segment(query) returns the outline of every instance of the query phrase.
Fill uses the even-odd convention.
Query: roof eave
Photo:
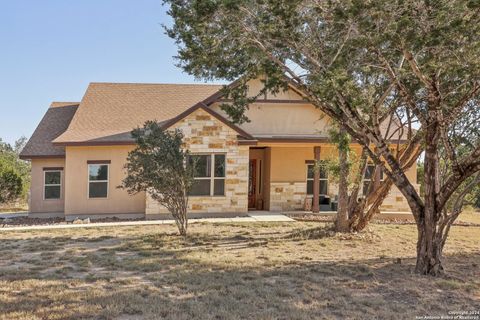
[[[43,159],[64,159],[65,157],[65,155],[26,155],[20,154],[19,157],[22,160],[26,160]]]
[[[53,142],[51,143],[55,146],[65,146],[63,147],[70,146],[109,146],[130,145],[135,145],[137,144],[133,141],[62,141],[58,142]]]

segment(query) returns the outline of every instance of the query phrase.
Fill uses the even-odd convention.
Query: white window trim
[[[194,177],[194,180],[210,180],[210,194],[208,195],[189,195],[189,197],[225,197],[226,195],[225,184],[227,169],[227,157],[225,153],[192,153],[191,156],[210,156],[210,177]],[[215,156],[217,155],[221,155],[225,156],[225,176],[223,177],[216,177],[214,176]],[[224,182],[224,191],[223,195],[214,195],[214,184],[215,180],[223,180]]]
[[[327,185],[327,189],[326,194],[319,193],[319,195],[324,196],[328,195],[329,194],[329,190],[330,186],[328,179],[328,172],[327,174],[327,178],[320,178],[319,181],[326,181]],[[313,178],[308,178],[308,172],[309,166],[314,166],[314,164],[312,164],[308,163],[307,165],[306,163],[306,181],[308,185],[308,181],[312,181],[315,179]],[[306,189],[306,195],[309,196],[313,196],[313,193],[311,194],[310,195]],[[308,189],[307,185],[306,188]]]
[[[62,177],[63,175],[62,171],[64,170],[44,170],[43,179],[43,200],[46,201],[56,201],[61,200],[63,195],[62,188]],[[54,198],[46,199],[45,194],[45,190],[47,186],[59,186],[60,188],[60,197],[58,198]],[[60,174],[60,184],[46,184],[46,173],[48,172],[59,172]]]
[[[87,188],[87,199],[92,200],[105,200],[109,198],[109,188],[110,168],[110,164],[108,163],[92,163],[87,165],[87,181],[88,179]],[[90,181],[90,166],[94,166],[92,165],[106,165],[107,167],[107,180],[98,180]],[[104,183],[106,182],[107,184],[107,193],[106,197],[90,197],[90,183]]]

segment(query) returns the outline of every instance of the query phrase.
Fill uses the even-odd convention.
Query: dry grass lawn
[[[292,223],[191,224],[188,239],[178,238],[174,226],[145,226],[114,228],[50,230],[0,233],[0,319],[159,319],[312,319],[316,318],[367,319],[413,319],[417,316],[446,314],[450,311],[480,311],[480,226],[453,227],[445,252],[446,276],[439,279],[413,275],[416,230],[413,225],[371,225],[369,231],[355,236],[331,235],[322,223],[296,222]]]
[[[475,211],[471,209],[463,212],[460,215],[457,219],[458,222],[464,222],[469,223],[476,224],[480,225],[480,213],[479,211]]]

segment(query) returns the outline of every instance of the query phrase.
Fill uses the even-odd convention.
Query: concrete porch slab
[[[275,222],[291,222],[295,221],[295,220],[283,214],[276,212],[253,211],[250,211],[248,215],[256,221]]]

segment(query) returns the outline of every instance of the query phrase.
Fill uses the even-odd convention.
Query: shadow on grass
[[[218,249],[229,251],[253,247],[267,243],[303,239],[316,239],[329,229],[312,228],[299,235],[297,230],[275,237],[266,232],[258,236],[240,232],[235,235],[207,235],[192,233],[186,240],[169,233],[142,235],[118,238],[108,236],[71,238],[64,236],[55,238],[39,237],[21,241],[10,239],[3,240],[0,255],[14,249],[23,254],[11,256],[10,264],[0,267],[0,314],[9,319],[48,318],[76,319],[83,318],[109,319],[119,317],[127,319],[247,319],[379,318],[384,319],[412,318],[418,315],[446,314],[452,310],[476,310],[480,305],[478,298],[480,253],[448,255],[445,260],[450,275],[437,279],[412,274],[414,259],[404,259],[400,265],[392,259],[365,259],[329,261],[296,261],[286,260],[276,265],[263,265],[259,259],[258,265],[244,266],[241,259],[223,266],[214,259],[208,260],[209,252]]]
[[[333,225],[327,223],[327,225],[305,229],[295,230],[284,236],[284,239],[303,240],[324,239],[322,238],[333,237],[335,234],[335,230]]]

